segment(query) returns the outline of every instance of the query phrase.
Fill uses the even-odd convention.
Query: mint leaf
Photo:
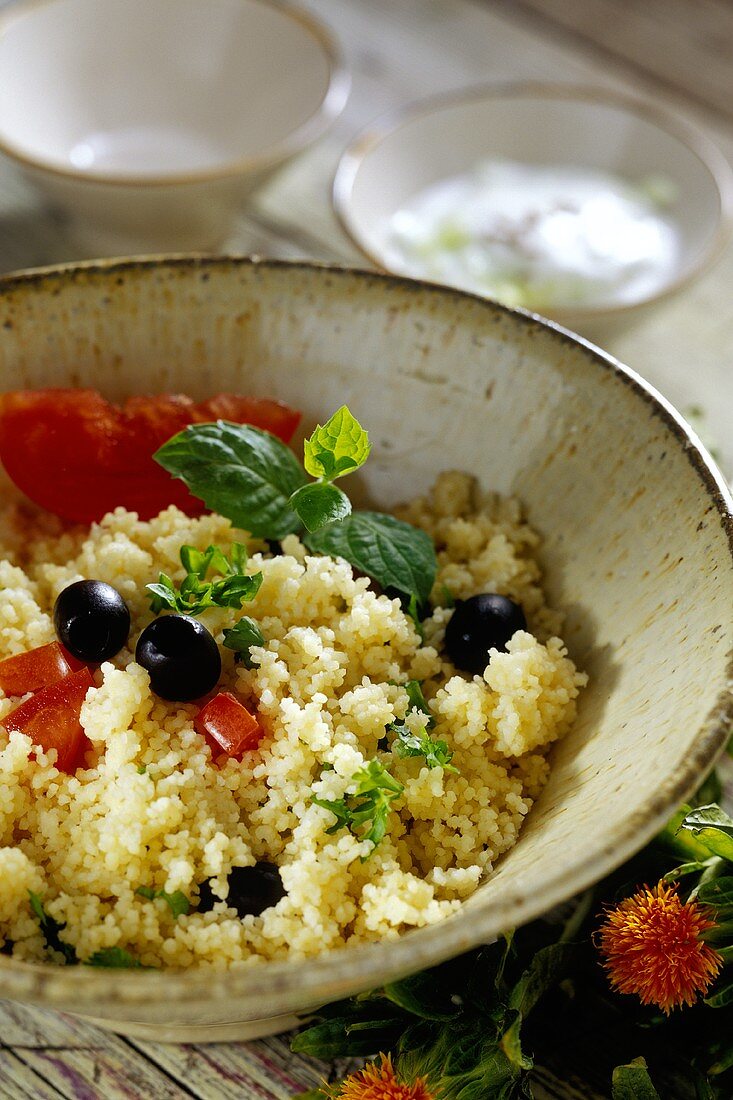
[[[248,616],[243,616],[233,628],[224,630],[223,641],[224,646],[235,651],[238,659],[248,668],[254,667],[254,662],[251,656],[250,649],[252,645],[261,646],[265,645],[265,639],[257,623]]]
[[[113,968],[130,968],[151,969],[142,965],[137,959],[124,949],[117,947],[109,947],[97,951],[85,961],[84,965],[96,967]]]
[[[437,561],[432,540],[425,532],[386,514],[365,511],[354,513],[344,520],[304,536],[305,546],[314,553],[344,558],[349,563],[378,582],[383,589],[392,588],[409,596],[414,595],[419,603],[427,603],[437,570]]]
[[[214,423],[190,425],[162,446],[153,457],[168,472],[184,481],[189,490],[209,508],[228,518],[234,525],[264,539],[279,539],[300,529],[300,521],[288,503],[291,495],[307,481],[304,471],[289,448],[269,432],[247,425],[218,421]]]
[[[351,514],[351,504],[348,497],[337,487],[327,482],[313,482],[299,488],[290,498],[289,504],[298,515],[309,532],[313,532],[327,525],[343,519]]]
[[[325,831],[330,835],[346,827],[360,840],[369,840],[373,851],[385,835],[392,802],[403,793],[404,788],[379,761],[373,759],[353,775],[351,782],[356,784],[355,791],[338,800],[326,800],[313,796],[313,803],[331,812],[336,818],[336,822]],[[366,861],[368,857],[362,857],[362,862]]]
[[[162,899],[169,907],[174,918],[188,914],[190,907],[190,903],[187,897],[180,891],[169,893],[163,890],[157,890],[151,887],[143,886],[139,886],[134,893],[149,900]]]
[[[73,946],[60,939],[60,934],[66,927],[65,923],[59,922],[46,913],[40,896],[30,889],[28,891],[31,909],[39,921],[40,926],[46,945],[50,949],[60,953],[64,958],[66,966],[78,963],[77,955]]]
[[[371,450],[368,434],[353,416],[345,404],[322,426],[317,426],[311,437],[304,442],[304,463],[306,471],[312,476],[329,482],[354,471],[364,464]]]

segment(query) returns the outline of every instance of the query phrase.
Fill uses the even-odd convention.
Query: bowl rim
[[[0,954],[4,998],[98,1016],[101,1002],[111,1019],[133,1019],[134,1011],[175,998],[218,1004],[229,999],[236,1021],[272,1016],[321,1004],[325,985],[329,1001],[434,965],[497,937],[504,930],[530,921],[611,872],[648,842],[664,825],[724,751],[733,717],[733,651],[713,707],[702,718],[693,751],[613,838],[569,867],[561,864],[546,883],[542,897],[514,893],[495,901],[490,921],[480,912],[462,909],[434,925],[410,931],[396,939],[335,950],[309,959],[267,962],[260,965],[220,971],[208,967],[186,970],[114,971],[17,961]],[[57,294],[64,283],[104,285],[110,276],[141,275],[151,270],[229,271],[242,268],[319,273],[357,285],[391,287],[405,295],[419,292],[459,307],[471,301],[488,314],[508,316],[526,330],[536,330],[583,354],[592,366],[614,376],[624,383],[673,436],[702,484],[721,525],[730,555],[730,574],[733,581],[733,496],[716,464],[680,413],[646,379],[589,341],[536,314],[449,287],[332,263],[278,260],[232,255],[167,254],[57,265],[12,273],[0,279],[0,310],[6,293],[44,290]],[[267,998],[277,1003],[273,1012]],[[260,987],[266,972],[266,989]]]
[[[330,27],[313,13],[290,0],[249,0],[249,2],[273,9],[297,25],[315,40],[327,62],[328,74],[326,88],[320,102],[309,117],[278,142],[246,157],[223,161],[215,167],[166,173],[134,173],[96,172],[70,167],[23,150],[0,129],[0,152],[26,168],[62,179],[99,187],[148,188],[177,187],[190,184],[213,182],[265,170],[290,158],[321,136],[344,109],[350,91],[351,78],[340,43]],[[0,12],[0,40],[12,24],[24,18],[31,12],[63,2],[63,0],[17,0]]]
[[[360,166],[385,138],[413,122],[444,109],[476,101],[524,98],[533,99],[551,99],[616,107],[651,124],[682,143],[700,162],[710,175],[718,197],[718,213],[715,231],[709,244],[688,267],[664,284],[661,289],[630,302],[596,306],[548,307],[553,318],[562,325],[578,319],[589,320],[620,316],[674,295],[710,268],[720,257],[733,233],[733,168],[727,158],[707,133],[673,111],[625,92],[593,85],[521,80],[496,83],[477,84],[460,90],[429,96],[384,113],[359,132],[342,153],[333,177],[331,193],[332,206],[340,226],[361,254],[380,271],[397,275],[403,274],[385,265],[384,258],[357,231],[351,213],[351,202],[354,183]]]

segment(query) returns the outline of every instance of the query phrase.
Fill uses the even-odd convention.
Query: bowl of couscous
[[[537,318],[462,293],[396,278],[306,264],[177,257],[93,264],[13,275],[0,283],[0,457],[5,470],[0,517],[0,946],[4,996],[82,1015],[123,1033],[178,1041],[244,1037],[276,1031],[317,1005],[446,959],[533,917],[588,885],[641,847],[691,791],[725,742],[731,711],[731,502],[727,487],[684,421],[641,379],[594,347]]]

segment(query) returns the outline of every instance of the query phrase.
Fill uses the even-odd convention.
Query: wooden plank
[[[699,101],[732,120],[731,77],[733,70],[733,6],[726,0],[492,0],[502,9],[532,13],[598,47],[616,59],[620,59],[693,100]]]
[[[185,1081],[194,1094],[202,1100],[239,1100],[243,1097],[253,1100],[288,1100],[297,1093],[315,1087],[328,1077],[328,1066],[311,1059],[303,1059],[290,1053],[288,1037],[273,1037],[245,1044],[163,1045],[132,1040],[132,1044],[177,1080]]]
[[[6,1049],[0,1049],[0,1096],[5,1100],[58,1100],[63,1094],[47,1083],[16,1054]]]
[[[194,1094],[181,1083],[172,1081],[164,1070],[154,1065],[120,1037],[108,1034],[73,1018],[3,1001],[0,1005],[0,1033],[6,1046],[11,1047],[21,1060],[53,1090],[71,1100],[188,1100]]]

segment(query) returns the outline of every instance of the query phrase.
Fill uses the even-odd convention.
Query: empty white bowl
[[[291,6],[264,0],[30,0],[20,0],[0,18],[0,150],[20,163],[31,180],[68,215],[72,232],[88,253],[212,248],[224,239],[243,198],[278,166],[322,133],[344,104],[349,83],[331,34],[309,15]]]
[[[630,315],[683,287],[714,260],[729,236],[733,206],[733,172],[722,154],[701,134],[671,116],[610,91],[532,83],[478,88],[415,105],[373,125],[354,142],[341,159],[334,185],[334,202],[344,227],[365,255],[378,266],[401,274],[420,275],[407,264],[398,264],[389,243],[391,216],[417,194],[436,182],[467,173],[487,160],[504,160],[539,166],[564,166],[603,171],[635,183],[653,177],[665,182],[671,200],[663,212],[677,232],[677,256],[668,278],[657,291],[628,301],[612,301],[602,306],[542,307],[542,312],[571,327],[596,336],[608,334],[608,322],[626,321]]]

